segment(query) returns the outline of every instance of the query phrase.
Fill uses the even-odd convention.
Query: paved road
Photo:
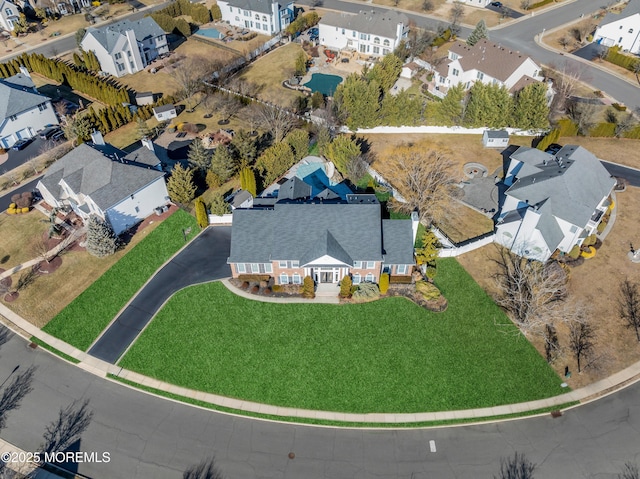
[[[640,170],[624,166],[619,164],[602,161],[601,162],[603,165],[612,176],[624,178],[629,181],[629,185],[637,187],[640,187]]]
[[[23,184],[18,188],[7,193],[0,197],[0,213],[5,211],[9,206],[11,202],[11,196],[18,193],[27,192],[31,192],[36,190],[36,185],[40,178],[37,178],[27,183]]]
[[[624,461],[638,461],[640,434],[640,383],[589,405],[566,412],[563,417],[555,419],[547,416],[489,425],[423,430],[341,430],[279,424],[225,415],[156,398],[93,376],[40,350],[31,351],[22,339],[14,337],[0,349],[0,382],[7,378],[17,364],[22,371],[32,364],[38,365],[33,392],[26,396],[20,409],[9,413],[7,427],[1,432],[4,439],[27,451],[35,451],[41,443],[45,426],[55,418],[59,409],[77,398],[88,398],[95,415],[78,447],[85,452],[110,452],[110,463],[85,463],[77,465],[79,472],[93,478],[161,479],[180,478],[186,467],[214,454],[226,477],[236,479],[265,478],[310,479],[349,478],[379,478],[468,479],[491,478],[498,472],[500,457],[523,451],[537,465],[536,478],[615,478]],[[430,440],[435,441],[435,452],[431,452]],[[295,459],[287,458],[290,451],[295,453]]]
[[[155,275],[89,350],[89,354],[110,363],[115,364],[120,357],[169,297],[177,291],[189,285],[215,280],[230,276],[230,268],[226,263],[230,250],[231,227],[211,227],[206,230]]]

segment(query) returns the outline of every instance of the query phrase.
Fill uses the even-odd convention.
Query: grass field
[[[191,237],[198,231],[194,218],[182,211],[178,211],[167,219],[106,272],[47,324],[42,330],[82,350],[86,350],[119,311],[161,265],[185,244],[182,229],[192,227]]]
[[[0,251],[0,268],[9,269],[37,256],[29,245],[43,234],[49,227],[48,218],[35,209],[26,214],[9,215],[4,212],[0,213]]]
[[[390,298],[374,303],[351,305],[281,304],[254,302],[236,296],[217,283],[195,286],[182,291],[170,300],[121,361],[120,366],[181,386],[276,405],[349,412],[405,412],[451,410],[490,406],[549,397],[561,393],[560,380],[500,310],[454,259],[441,260],[437,282],[449,301],[448,311],[438,314],[429,312],[402,298]]]

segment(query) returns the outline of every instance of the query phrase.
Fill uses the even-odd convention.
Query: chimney
[[[26,67],[22,66],[20,66],[19,69],[22,74],[29,78],[31,78],[31,76],[29,72]]]
[[[413,243],[415,244],[416,239],[418,230],[419,222],[419,217],[418,212],[415,211],[411,213],[412,230],[413,236]]]
[[[91,138],[94,145],[105,145],[105,142],[103,137],[100,131],[98,130],[94,130],[91,134]]]
[[[151,151],[155,153],[155,149],[152,140],[146,137],[145,137],[141,139],[141,141],[142,145]]]

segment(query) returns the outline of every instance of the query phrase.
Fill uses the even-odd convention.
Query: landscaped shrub
[[[426,267],[425,274],[427,278],[431,281],[435,278],[437,271],[436,265],[435,264],[431,264]]]
[[[263,293],[268,295],[271,294],[272,291],[271,290],[269,287],[265,287],[267,288],[264,288]]]
[[[195,206],[196,220],[200,228],[204,228],[209,225],[209,221],[204,202],[200,196],[195,202]]]
[[[21,208],[21,213],[28,213],[30,211],[29,207],[25,207]]]
[[[259,282],[259,287],[262,289],[264,289],[268,287],[268,281],[265,281],[263,280]]]
[[[386,294],[388,290],[390,282],[390,278],[388,273],[385,273],[380,276],[379,285],[379,290],[382,295]]]
[[[597,238],[596,234],[592,234],[590,235],[583,240],[582,246],[586,247],[589,246],[594,245],[596,242]]]
[[[241,289],[245,290],[248,289],[249,285],[249,282],[248,281],[244,281],[241,285]]]
[[[615,129],[616,125],[613,123],[604,122],[598,124],[590,130],[589,135],[593,137],[615,137]]]
[[[390,284],[411,284],[413,280],[411,276],[391,276],[390,279]]]
[[[255,32],[251,32],[250,34],[244,35],[239,38],[240,41],[249,41],[257,37],[257,33]]]
[[[313,299],[311,298],[315,298],[315,284],[311,276],[305,276],[304,280],[303,281],[303,288],[302,293],[303,297]]]
[[[626,111],[627,109],[627,107],[618,103],[614,103],[613,102],[612,107],[619,111]]]
[[[351,296],[352,281],[351,277],[347,275],[347,276],[343,277],[343,278],[340,285],[340,294],[339,292],[340,297],[345,298]]]
[[[578,136],[578,128],[576,124],[570,119],[566,118],[567,119],[562,119],[558,121],[557,126],[560,131],[560,137],[574,136]]]
[[[543,0],[533,4],[528,7],[528,10],[532,10],[549,4],[554,2],[556,0]]]
[[[237,277],[239,281],[252,281],[256,282],[265,281],[269,281],[271,277],[270,275],[262,274],[241,274]]]
[[[634,67],[636,63],[640,60],[632,56],[627,55],[620,53],[620,46],[609,47],[607,54],[606,60],[612,63],[627,69],[634,72]]]
[[[220,20],[222,17],[221,11],[220,7],[216,4],[210,8],[211,17],[215,20]]]
[[[11,214],[16,214],[16,209],[14,208],[8,208],[7,210],[7,214],[13,215]]]
[[[581,256],[586,259],[587,259],[591,258],[595,256],[597,251],[595,247],[591,246],[589,246],[587,250],[581,252]]]
[[[552,143],[557,143],[559,139],[560,135],[560,130],[557,128],[555,128],[542,138],[537,145],[536,148],[544,152]]]
[[[576,259],[579,257],[580,251],[580,246],[578,245],[574,245],[574,247],[566,254],[572,259]]]
[[[623,136],[624,138],[635,139],[640,139],[640,125],[624,133]]]
[[[363,299],[370,300],[379,298],[380,294],[379,288],[376,284],[372,283],[360,283],[357,288],[357,289],[353,294],[353,299]]]
[[[450,29],[446,29],[442,34],[433,41],[431,45],[437,47],[441,46],[447,42],[451,37],[451,31]]]
[[[416,290],[425,300],[430,301],[436,300],[441,297],[441,293],[439,289],[432,283],[425,281],[417,281],[416,284]]]
[[[251,292],[255,294],[256,292],[257,294],[259,290],[259,286],[258,285],[254,285],[251,289]]]
[[[607,225],[607,222],[603,220],[604,221],[600,221],[602,222],[598,224],[597,229],[596,229],[598,233],[602,233],[605,229]]]

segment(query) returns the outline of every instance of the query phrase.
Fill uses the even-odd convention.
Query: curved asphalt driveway
[[[223,278],[230,276],[230,269],[226,262],[230,252],[231,227],[210,227],[203,232],[184,249],[157,272],[155,276],[146,284],[89,349],[88,353],[104,361],[115,364],[120,357],[171,295],[187,286]]]

